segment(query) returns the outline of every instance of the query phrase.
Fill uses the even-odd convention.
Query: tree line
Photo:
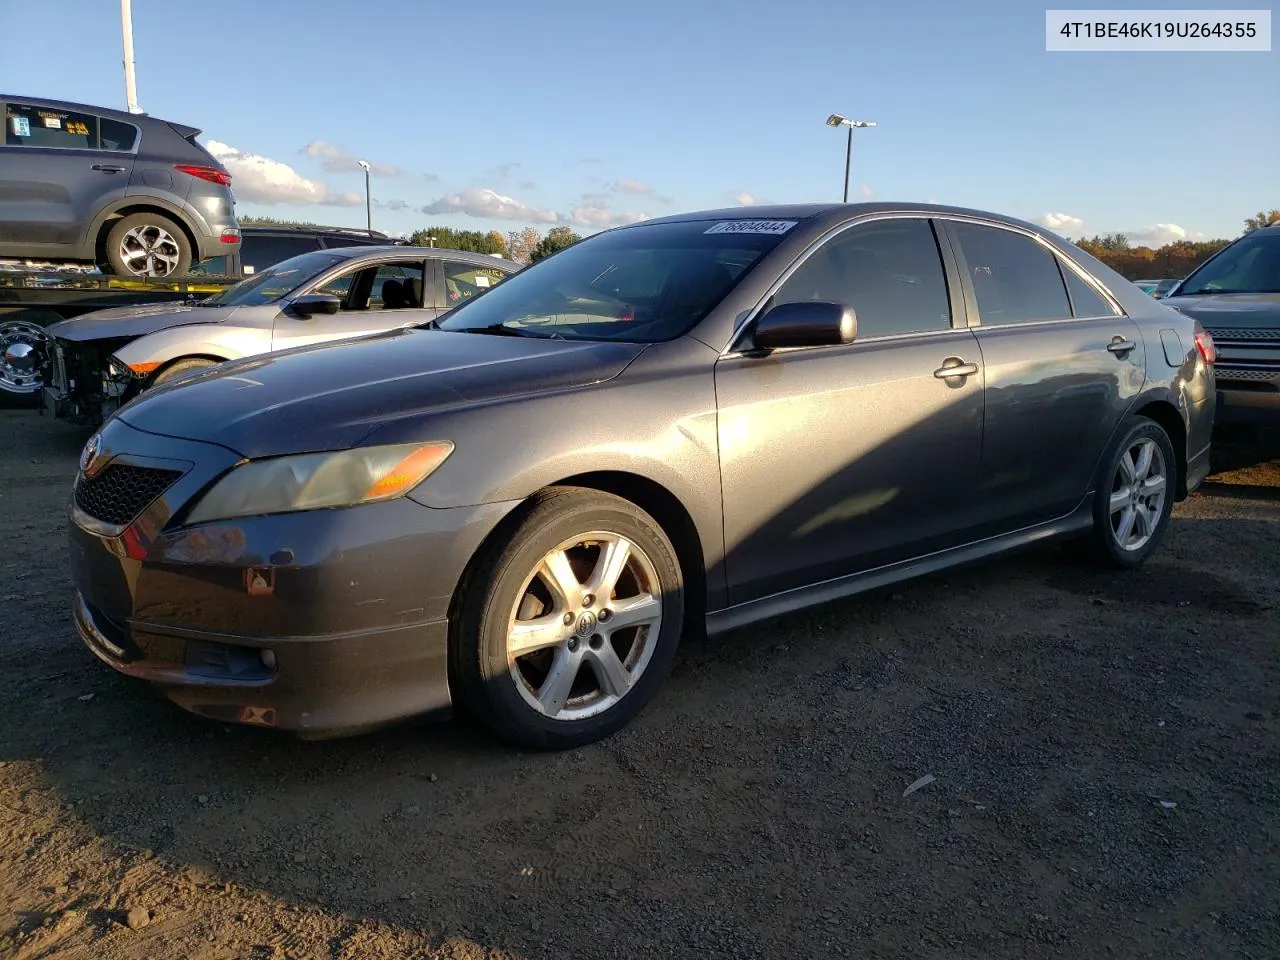
[[[498,230],[484,231],[459,229],[443,226],[433,226],[413,231],[408,238],[409,244],[487,254],[497,254],[520,263],[526,264],[538,261],[581,240],[581,236],[566,226],[553,227],[545,235],[533,227],[509,231],[504,234]],[[313,222],[280,219],[268,216],[240,215],[237,220],[244,226],[291,226],[309,228],[324,227]]]
[[[1132,246],[1127,236],[1121,232],[1070,240],[1130,280],[1174,278],[1181,279],[1232,241],[1228,239],[1195,242],[1183,240],[1175,241],[1154,249],[1146,245]],[[1280,222],[1280,209],[1272,209],[1244,219],[1244,233]]]

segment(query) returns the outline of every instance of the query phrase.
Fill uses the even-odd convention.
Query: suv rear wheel
[[[108,233],[106,241],[106,261],[111,273],[120,276],[180,277],[186,274],[191,264],[192,256],[191,245],[181,227],[169,218],[150,212],[143,212],[129,215],[115,222]]]

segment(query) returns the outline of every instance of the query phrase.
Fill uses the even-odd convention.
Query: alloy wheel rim
[[[143,224],[128,230],[118,245],[120,256],[127,269],[135,276],[168,276],[176,268],[180,255],[180,248],[174,237],[164,228],[149,224]]]
[[[48,335],[41,326],[26,321],[0,321],[0,390],[15,394],[28,394],[38,391],[41,386],[39,367],[39,352],[48,341]]]
[[[1117,545],[1128,553],[1142,549],[1154,535],[1163,513],[1168,484],[1167,466],[1164,455],[1158,444],[1150,439],[1141,439],[1132,444],[1121,457],[1113,478],[1109,504],[1109,514],[1111,531]]]
[[[560,721],[580,720],[601,714],[616,705],[638,681],[652,659],[662,623],[660,584],[653,562],[635,542],[612,532],[593,531],[564,540],[545,554],[522,584],[510,616],[507,631],[508,671],[526,704],[543,716]]]

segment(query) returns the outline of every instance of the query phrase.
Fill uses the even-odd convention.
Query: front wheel
[[[684,586],[675,550],[660,526],[633,503],[608,494],[577,488],[559,488],[539,496],[526,510],[509,536],[497,537],[479,558],[465,585],[452,631],[450,653],[452,670],[462,706],[506,740],[541,749],[572,749],[608,737],[631,721],[655,695],[674,659],[685,615]]]
[[[198,357],[177,360],[159,371],[148,384],[148,388],[157,386],[171,381],[180,376],[195,370],[216,366],[219,361]]]
[[[1104,565],[1123,569],[1136,567],[1143,563],[1157,547],[1167,531],[1177,485],[1177,461],[1175,451],[1167,433],[1159,424],[1144,418],[1134,418],[1126,427],[1104,463],[1095,494],[1091,551],[1094,560]]]

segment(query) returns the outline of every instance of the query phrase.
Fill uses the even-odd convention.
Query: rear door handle
[[[936,378],[947,379],[958,377],[967,377],[977,374],[979,369],[977,364],[965,362],[961,357],[948,357],[941,367],[932,372]]]
[[[1123,337],[1116,336],[1108,345],[1106,349],[1114,354],[1119,355],[1125,354],[1135,349],[1137,345],[1134,341],[1129,340]]]
[[[125,171],[125,167],[119,165],[101,163],[97,164],[93,164],[91,169],[107,173],[117,173]]]

